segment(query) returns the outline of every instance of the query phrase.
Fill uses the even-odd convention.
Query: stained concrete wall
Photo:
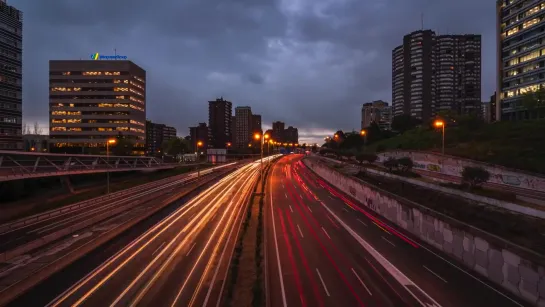
[[[508,242],[500,239],[461,222],[454,220],[439,213],[424,213],[421,206],[371,186],[355,178],[347,176],[314,160],[305,159],[304,163],[321,177],[338,189],[352,196],[367,207],[445,253],[457,259],[471,269],[518,296],[537,306],[545,307],[545,267],[539,264],[535,259],[541,259],[543,264],[543,258],[530,252],[522,252]]]
[[[480,166],[486,169],[491,175],[488,182],[532,190],[541,191],[545,191],[545,177],[538,174],[532,174],[521,171],[514,170],[494,165],[461,158],[452,156],[445,156],[438,154],[428,152],[412,151],[392,151],[378,154],[380,163],[390,157],[400,158],[401,157],[410,157],[415,163],[414,168],[440,173],[453,176],[460,176],[464,167],[469,166]]]

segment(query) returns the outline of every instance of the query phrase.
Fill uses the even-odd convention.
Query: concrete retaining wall
[[[538,191],[545,191],[545,177],[538,174],[532,174],[520,171],[510,169],[499,166],[466,159],[427,152],[411,151],[392,151],[378,154],[380,163],[390,157],[400,158],[401,157],[410,157],[415,163],[414,168],[460,177],[464,167],[469,166],[480,166],[486,169],[491,175],[489,183],[499,184],[526,189]]]
[[[419,205],[392,195],[375,187],[372,187],[356,178],[346,176],[331,168],[314,160],[305,159],[304,163],[316,173],[336,188],[352,196],[367,207],[450,256],[457,259],[468,268],[479,273],[491,281],[533,304],[537,306],[545,307],[545,267],[532,259],[544,259],[538,255],[522,251],[506,241],[468,225],[427,209]]]

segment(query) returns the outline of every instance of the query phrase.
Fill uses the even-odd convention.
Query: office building
[[[199,123],[198,126],[194,127],[190,127],[190,144],[192,152],[197,152],[198,147],[201,151],[205,152],[209,145],[209,129],[206,123]],[[199,142],[201,142],[203,146],[198,146]]]
[[[520,0],[497,0],[497,76],[496,119],[501,120],[516,120],[543,116],[545,112],[539,112],[535,110],[525,110],[520,97],[526,93],[540,89],[545,85],[545,0],[526,1]]]
[[[387,102],[381,100],[377,100],[369,103],[364,103],[362,107],[361,119],[361,129],[367,128],[372,124],[370,123],[376,122],[379,127],[383,130],[391,130],[392,109]]]
[[[236,145],[235,144],[237,143],[236,134],[236,118],[237,117],[233,116],[231,118],[231,127],[230,132],[231,136],[230,139],[231,147]]]
[[[209,102],[209,120],[208,124],[210,133],[210,142],[209,147],[218,149],[222,148],[226,148],[227,143],[229,143],[231,138],[231,130],[232,108],[232,102],[225,100],[222,97],[215,100]]]
[[[427,122],[439,112],[449,110],[457,114],[479,114],[481,102],[481,36],[472,34],[462,35],[437,35],[433,30],[420,30],[406,35],[403,40],[403,45],[396,47],[392,52],[392,100],[393,116],[407,114]]]
[[[284,142],[291,143],[295,144],[298,143],[298,129],[291,126],[290,126],[284,131],[283,136],[284,134]]]
[[[280,121],[277,121],[272,123],[273,136],[272,137],[273,139],[278,141],[281,142],[285,142],[284,137],[285,123]]]
[[[467,34],[469,35],[440,35],[436,37],[435,79],[436,89],[435,113],[442,111],[452,111],[456,114],[463,115],[471,114],[480,115],[481,105],[481,35]]]
[[[22,12],[13,7],[6,4],[4,0],[0,4],[0,115],[0,150],[23,150],[22,125],[22,26],[23,16]]]
[[[235,134],[236,142],[234,146],[239,149],[248,147],[248,146],[253,140],[253,133],[252,129],[253,117],[252,112],[250,107],[247,106],[235,107],[235,119],[236,123],[235,125],[236,129]]]
[[[487,102],[483,102],[483,106],[482,111],[484,121],[488,123],[491,123],[496,121],[496,95],[495,93],[489,98],[491,99]]]
[[[99,149],[105,151],[107,140],[116,137],[123,137],[133,144],[132,154],[143,155],[145,150],[146,90],[146,72],[133,62],[126,60],[57,60],[49,62],[50,78],[49,82],[50,130],[51,152],[86,153],[88,149]]]
[[[436,89],[434,76],[435,66],[435,33],[431,30],[416,31],[404,36],[402,45],[395,48],[392,53],[392,100],[395,117],[404,114],[408,114],[422,120],[429,120],[433,115],[433,111],[435,103],[435,93]]]

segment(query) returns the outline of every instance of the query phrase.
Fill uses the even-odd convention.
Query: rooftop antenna
[[[424,15],[425,14],[421,13],[421,29],[424,30]]]
[[[115,55],[114,59],[116,59],[117,54],[116,49],[115,47],[114,49],[114,57]]]

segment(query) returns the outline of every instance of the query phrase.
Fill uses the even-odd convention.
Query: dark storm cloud
[[[45,1],[15,0],[8,2],[24,12],[24,121],[47,123],[47,98],[48,60],[87,58],[92,52],[113,53],[114,48],[148,71],[148,118],[177,127],[181,134],[187,134],[187,127],[207,119],[207,100],[223,95],[236,105],[251,105],[256,113],[262,113],[264,123],[280,120],[300,128],[303,135],[313,138],[332,130],[358,128],[361,104],[374,99],[391,100],[391,50],[402,42],[403,35],[420,28],[420,15],[424,14],[424,26],[442,33],[479,33],[483,35],[483,98],[492,94],[494,79],[494,22],[495,5],[493,0],[224,0],[145,1],[141,0],[91,1],[52,0]]]

